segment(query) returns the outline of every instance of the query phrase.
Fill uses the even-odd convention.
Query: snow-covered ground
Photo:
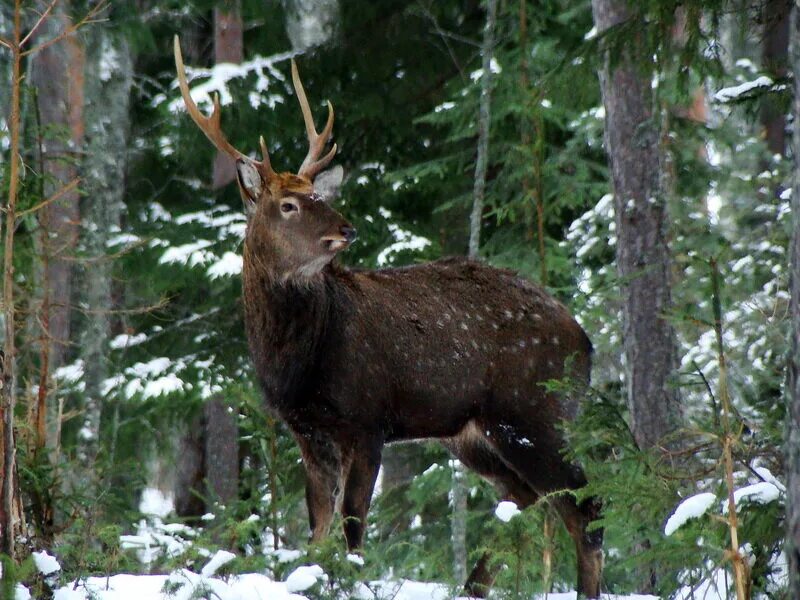
[[[296,572],[292,573],[286,582],[276,582],[264,575],[248,574],[230,577],[224,580],[181,570],[170,575],[116,575],[109,578],[93,577],[81,582],[77,587],[72,583],[56,591],[54,600],[188,600],[196,598],[212,598],[220,600],[304,600],[307,596],[291,592],[289,581]],[[453,597],[450,588],[441,584],[407,581],[380,581],[360,585],[352,597],[361,600],[447,600]],[[657,600],[656,596],[640,595],[619,596],[603,594],[602,600]],[[575,592],[547,594],[547,600],[576,600],[577,596]],[[306,575],[313,580],[310,587],[318,584],[319,579],[307,571]],[[21,600],[29,596],[18,595],[16,600]],[[535,600],[544,600],[544,596],[536,596]],[[322,572],[311,569],[317,575]]]

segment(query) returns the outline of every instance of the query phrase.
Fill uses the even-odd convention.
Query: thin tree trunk
[[[16,473],[16,450],[14,434],[14,412],[16,404],[16,349],[15,345],[16,323],[14,291],[13,248],[16,218],[16,207],[19,179],[20,126],[21,48],[21,14],[20,0],[15,0],[14,29],[11,42],[12,64],[12,82],[10,119],[8,124],[10,131],[10,154],[8,199],[5,208],[6,218],[5,227],[3,277],[3,295],[4,341],[3,354],[0,358],[0,374],[2,378],[2,414],[0,418],[1,451],[0,474],[2,481],[2,491],[0,501],[0,550],[14,560],[16,541],[22,529],[22,515],[19,509],[19,485]]]
[[[491,83],[492,75],[491,66],[493,55],[497,5],[496,0],[487,0],[487,18],[484,30],[484,37],[482,47],[482,65],[481,90],[478,120],[478,141],[473,193],[473,206],[470,220],[469,257],[476,258],[479,254],[481,221],[485,194],[491,114]]]
[[[89,72],[98,75],[87,80],[85,113],[87,126],[87,152],[83,164],[86,195],[82,239],[90,262],[83,265],[84,301],[90,312],[81,332],[80,354],[84,362],[85,399],[84,422],[79,434],[78,453],[87,480],[91,476],[98,448],[102,402],[102,381],[108,377],[108,345],[110,334],[110,311],[112,307],[112,265],[105,256],[109,234],[119,227],[125,192],[124,167],[126,163],[130,124],[129,110],[133,68],[132,56],[126,40],[106,27],[98,27],[90,33],[87,64]]]
[[[800,127],[794,126],[792,138],[794,162],[794,171],[791,203],[792,207],[792,236],[790,248],[790,294],[791,342],[788,370],[787,399],[788,404],[786,434],[787,482],[788,497],[786,504],[787,517],[786,550],[789,562],[789,597],[800,598]],[[794,97],[792,109],[795,124],[800,123],[800,10],[795,6],[791,18],[791,65],[794,76]]]
[[[497,0],[487,0],[487,13],[482,46],[482,65],[481,92],[479,104],[477,156],[474,179],[473,196],[473,206],[470,221],[470,233],[468,251],[468,256],[473,259],[477,259],[479,254],[481,222],[485,195],[491,115],[492,64],[497,10]],[[459,585],[466,581],[467,490],[464,480],[466,474],[463,466],[459,461],[455,461],[451,493],[453,505],[451,524],[451,536],[454,559],[454,578]]]
[[[204,461],[207,495],[210,501],[229,503],[238,497],[239,454],[238,411],[231,410],[223,398],[215,396],[204,403],[205,444],[204,451]],[[224,8],[216,8],[214,12],[214,47],[216,63],[240,63],[243,59],[243,31],[239,0],[229,0],[224,3]],[[219,189],[235,179],[236,174],[234,161],[229,157],[217,152],[213,167],[213,189]]]
[[[240,64],[243,60],[243,25],[240,10],[240,2],[236,0],[227,0],[223,7],[214,9],[214,51],[216,64],[227,63]],[[233,159],[225,153],[217,152],[213,167],[213,189],[218,189],[234,181],[236,177],[235,163]]]
[[[762,42],[762,67],[772,78],[786,78],[788,67],[789,21],[790,3],[785,0],[766,0],[763,9],[764,28]],[[764,99],[761,114],[761,122],[764,129],[767,146],[770,152],[784,157],[786,153],[786,115],[783,105],[767,95]]]
[[[617,235],[617,270],[623,286],[623,332],[627,374],[628,402],[634,435],[639,446],[644,449],[658,448],[668,434],[674,431],[679,419],[679,404],[676,391],[669,383],[676,361],[675,334],[665,316],[671,305],[670,258],[666,232],[667,226],[666,195],[662,187],[663,168],[659,137],[658,114],[654,109],[650,72],[644,67],[650,58],[645,56],[643,41],[635,32],[612,64],[608,56],[600,74],[601,90],[606,113],[605,141],[612,174]],[[630,18],[626,0],[592,0],[594,18],[599,33]]]

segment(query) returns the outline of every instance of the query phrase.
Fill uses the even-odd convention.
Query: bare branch
[[[63,186],[49,197],[33,206],[17,213],[17,218],[22,217],[37,211],[46,206],[56,201],[66,194],[73,190],[80,182],[80,178],[77,177]]]
[[[59,0],[53,0],[49,6],[45,10],[31,29],[20,42],[20,49],[24,46],[35,33],[39,27],[47,18],[49,14],[57,3]]]
[[[28,50],[21,53],[22,57],[37,53],[62,40],[74,34],[79,29],[84,26],[89,24],[103,21],[104,19],[95,18],[108,6],[108,1],[104,0],[92,8],[83,18],[67,27],[60,33],[54,37],[39,44]]]
[[[3,46],[9,49],[11,49],[11,43],[5,39],[1,37],[0,38],[0,46]]]

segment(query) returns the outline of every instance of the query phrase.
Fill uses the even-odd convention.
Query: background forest
[[[789,588],[795,551],[784,552],[787,520],[800,532],[800,509],[786,506],[800,475],[800,402],[787,419],[787,399],[798,387],[791,346],[790,242],[792,229],[792,123],[800,114],[792,74],[800,56],[790,0],[486,0],[254,0],[2,1],[0,5],[0,188],[3,198],[3,370],[0,534],[3,556],[2,597],[117,598],[98,592],[119,573],[165,574],[155,589],[184,598],[228,598],[220,579],[235,573],[258,573],[310,598],[395,597],[389,582],[409,579],[439,584],[398,598],[452,597],[486,547],[503,566],[495,586],[498,599],[574,589],[573,545],[546,499],[514,517],[490,488],[433,442],[386,448],[363,558],[346,556],[340,532],[318,547],[308,547],[303,468],[289,431],[264,409],[248,357],[242,319],[240,271],[245,219],[231,164],[216,152],[186,115],[177,85],[172,51],[173,35],[180,34],[193,97],[208,111],[212,92],[221,95],[224,129],[235,147],[255,152],[263,134],[277,170],[297,169],[308,146],[289,77],[289,59],[295,56],[318,121],[329,98],[337,111],[334,135],[346,180],[336,207],[359,231],[359,240],[341,257],[350,266],[377,269],[467,253],[537,281],[570,307],[594,343],[593,393],[568,433],[572,458],[585,466],[593,493],[604,500],[605,562],[603,589],[615,594],[650,593],[666,598],[798,598]]]

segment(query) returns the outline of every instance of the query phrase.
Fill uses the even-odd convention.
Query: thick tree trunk
[[[102,403],[101,384],[108,375],[108,345],[110,334],[110,310],[112,306],[112,275],[110,262],[105,256],[109,236],[120,224],[125,188],[124,168],[127,158],[130,124],[129,108],[133,69],[132,56],[126,40],[106,27],[97,26],[88,35],[87,71],[96,75],[87,79],[85,108],[87,149],[83,163],[84,185],[87,194],[83,210],[82,240],[90,261],[83,265],[84,301],[90,312],[82,325],[80,353],[85,365],[84,372],[85,389],[84,424],[80,431],[78,442],[78,454],[85,471],[83,475],[89,478],[97,454]]]
[[[31,82],[37,91],[36,98],[42,136],[41,157],[45,180],[44,195],[49,196],[77,176],[78,153],[83,143],[84,126],[83,122],[84,52],[78,36],[71,36],[35,54],[31,62]],[[74,263],[72,259],[77,241],[80,217],[78,192],[72,191],[44,208],[39,214],[39,222],[43,232],[42,241],[43,266],[41,276],[42,312],[41,321],[45,329],[42,333],[43,356],[49,373],[42,373],[41,384],[46,384],[47,376],[69,359],[72,315]],[[60,412],[55,402],[50,402],[45,390],[39,390],[43,397],[39,407],[45,409],[40,417],[46,421],[46,445],[53,453],[60,444]],[[36,42],[52,39],[70,23],[68,15],[70,2],[58,3],[49,17],[37,32]]]
[[[676,391],[669,383],[676,362],[675,335],[665,316],[670,307],[670,258],[666,235],[667,221],[666,198],[662,188],[662,165],[659,136],[659,117],[654,110],[650,73],[643,67],[650,58],[645,56],[642,42],[634,36],[612,63],[608,56],[599,77],[606,114],[605,142],[612,173],[617,234],[617,270],[623,286],[623,332],[627,374],[628,402],[634,435],[641,449],[657,448],[666,435],[675,430],[679,417],[679,405]],[[599,33],[631,17],[626,0],[592,0],[593,13]]]
[[[791,342],[788,369],[787,400],[788,404],[786,435],[787,488],[788,496],[786,505],[787,515],[786,551],[789,559],[789,597],[800,598],[800,127],[794,126],[792,138],[794,162],[794,172],[792,192],[792,236],[790,248],[790,263],[791,293],[790,306],[791,328]],[[793,115],[795,124],[800,123],[800,9],[795,5],[791,18],[791,65],[794,75],[794,88]]]
[[[38,108],[44,135],[43,160],[46,173],[45,196],[50,195],[77,175],[77,151],[83,144],[84,125],[83,121],[84,53],[77,36],[71,36],[60,42],[50,46],[34,56],[31,68],[31,81],[37,90]],[[71,258],[78,238],[79,210],[79,195],[72,191],[44,208],[41,217],[42,225],[49,233],[46,251],[49,257],[45,278],[49,284],[49,335],[51,339],[50,368],[54,369],[62,365],[67,358],[69,351],[73,271]],[[42,41],[54,37],[69,24],[68,2],[59,2],[52,15],[38,31],[38,39]]]

